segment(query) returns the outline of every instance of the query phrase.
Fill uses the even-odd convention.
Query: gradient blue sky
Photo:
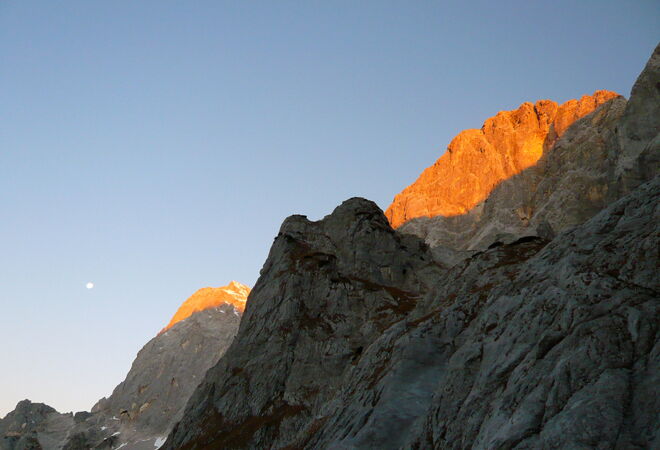
[[[240,2],[200,1],[0,1],[0,348],[0,417],[23,398],[47,403],[61,411],[88,409],[123,379],[138,350],[165,325],[180,303],[199,287],[222,285],[233,279],[253,285],[283,218],[297,212],[319,219],[346,198],[363,195],[385,208],[394,196],[440,156],[452,137],[464,128],[477,128],[493,113],[543,98],[564,101],[600,89],[616,90],[626,96],[659,38],[660,7],[657,1],[449,2],[417,1]],[[84,289],[87,280],[97,283],[94,290]]]

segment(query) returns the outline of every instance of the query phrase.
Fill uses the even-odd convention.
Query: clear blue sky
[[[88,409],[123,379],[138,350],[165,324],[181,302],[201,286],[220,286],[233,279],[253,285],[283,218],[297,212],[319,219],[346,198],[362,195],[384,207],[442,153],[453,135],[465,128],[475,128],[497,111],[542,98],[564,101],[603,88],[626,94],[659,39],[660,7],[657,1],[555,1],[551,2],[343,1],[58,1],[0,0],[0,346],[0,417],[23,398],[45,402],[61,411]],[[97,284],[93,290],[84,289],[88,280]]]

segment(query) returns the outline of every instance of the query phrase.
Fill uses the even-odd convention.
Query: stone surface
[[[501,182],[536,164],[541,157],[576,120],[590,113],[605,102],[619,96],[615,92],[596,91],[592,96],[584,96],[579,100],[571,100],[561,105],[549,100],[541,100],[534,103],[524,103],[517,110],[500,112],[495,116],[486,120],[481,129],[469,129],[458,134],[449,145],[445,153],[430,167],[426,169],[414,183],[397,195],[385,213],[393,227],[397,227],[416,217],[453,216],[465,214],[488,197],[495,187]]]
[[[28,400],[23,400],[17,404],[15,409],[0,420],[0,449],[5,450],[34,449],[48,448],[40,444],[40,435],[45,437],[44,443],[62,444],[66,433],[48,426],[59,418],[63,419],[69,427],[73,425],[73,415],[61,415],[54,409],[47,405],[39,403],[33,403]]]

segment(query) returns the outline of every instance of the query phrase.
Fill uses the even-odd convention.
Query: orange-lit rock
[[[500,112],[495,116],[486,120],[481,129],[467,129],[458,134],[449,145],[446,152],[432,166],[428,167],[414,183],[395,196],[394,200],[385,213],[394,228],[415,217],[452,216],[464,214],[486,198],[498,183],[535,164],[546,150],[551,148],[557,140],[574,121],[588,114],[607,101],[619,95],[613,92],[601,90],[590,96],[585,95],[579,100],[570,100],[561,105],[549,100],[541,100],[534,103],[523,103],[517,110]]]
[[[251,290],[249,287],[235,281],[231,281],[229,285],[216,288],[208,287],[202,288],[197,291],[182,304],[176,312],[169,323],[161,332],[162,333],[172,327],[174,324],[187,318],[196,312],[216,307],[224,303],[230,304],[243,313],[245,307],[245,303]]]

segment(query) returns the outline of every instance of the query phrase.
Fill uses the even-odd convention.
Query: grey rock
[[[501,184],[487,201],[464,217],[416,220],[394,232],[377,206],[363,199],[350,199],[318,223],[296,215],[284,221],[248,303],[245,315],[233,344],[196,390],[163,449],[259,448],[359,449],[660,448],[660,408],[660,346],[657,333],[660,322],[660,177],[652,166],[640,167],[658,157],[656,117],[640,118],[636,115],[654,113],[656,106],[647,104],[645,88],[657,84],[657,50],[633,90],[630,102],[617,97],[574,124],[536,166]],[[634,149],[622,148],[633,133],[641,143]]]
[[[164,448],[331,448],[335,449],[456,448],[653,448],[659,444],[660,400],[656,393],[660,374],[658,249],[660,244],[660,177],[655,178],[583,224],[559,234],[552,242],[533,236],[478,253],[448,270],[433,265],[423,244],[384,227],[383,217],[365,201],[352,200],[318,223],[296,216],[285,221],[247,306],[245,319],[232,346],[193,395],[181,422],[175,427]]]
[[[238,330],[241,313],[228,303],[218,307],[198,312],[150,340],[139,352],[125,380],[117,386],[110,397],[102,399],[88,412],[61,414],[49,406],[25,401],[18,404],[17,408],[0,421],[0,435],[5,437],[0,443],[0,450],[16,450],[24,448],[62,449],[67,450],[112,449],[120,447],[125,450],[155,449],[155,444],[163,441],[175,423],[180,419],[187,401],[210,367],[215,365],[228,347]]]
[[[314,223],[301,216],[293,216],[285,220],[247,303],[244,318],[237,337],[217,366],[211,369],[189,403],[186,413],[164,448],[185,448],[190,445],[212,448],[274,448],[286,445],[296,439],[304,440],[311,428],[320,426],[325,410],[337,400],[348,374],[373,342],[386,330],[408,314],[441,271],[420,239],[393,231],[379,208],[371,201],[355,198],[345,202],[330,215]]]
[[[125,380],[116,387],[110,397],[99,402],[93,409],[107,419],[117,417],[124,420],[125,425],[122,429],[137,429],[141,435],[157,436],[166,435],[174,423],[179,420],[186,402],[201,380],[206,371],[216,363],[226,350],[237,332],[241,314],[231,305],[225,304],[218,307],[199,312],[176,324],[170,329],[149,341],[139,352]]]

